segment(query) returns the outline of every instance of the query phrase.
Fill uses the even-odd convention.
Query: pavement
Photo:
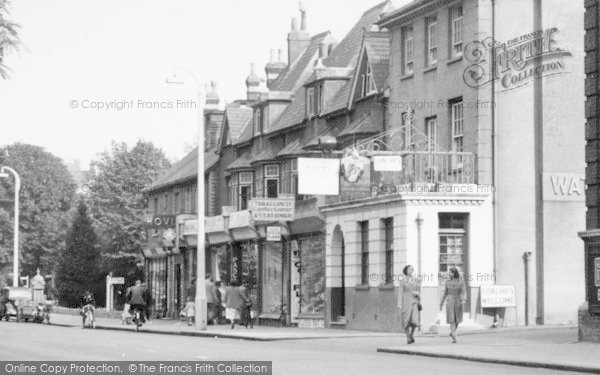
[[[423,333],[415,335],[417,343],[410,345],[406,344],[404,334],[334,329],[308,329],[255,326],[252,330],[238,325],[233,331],[229,325],[208,326],[207,331],[196,331],[194,327],[182,321],[162,320],[155,319],[144,325],[139,332],[152,334],[190,336],[259,341],[267,342],[276,341],[328,339],[346,339],[357,338],[361,341],[372,339],[382,339],[372,350],[381,353],[449,359],[484,363],[578,372],[583,373],[600,373],[600,344],[577,342],[577,326],[545,326],[511,327],[459,333],[457,344],[452,344],[449,337]],[[98,318],[96,328],[103,330],[136,332],[133,325],[122,324],[121,320],[116,319]],[[52,324],[75,327],[81,326],[81,317],[73,315],[52,314]],[[355,341],[351,340],[347,344],[352,346]]]
[[[449,336],[434,338],[430,340],[419,340],[414,344],[408,344],[378,347],[377,352],[462,360],[486,363],[491,363],[558,370],[600,374],[600,344],[577,342],[577,326],[540,326],[542,327],[502,330],[504,329],[490,330],[480,334],[458,335],[458,343],[452,344]]]

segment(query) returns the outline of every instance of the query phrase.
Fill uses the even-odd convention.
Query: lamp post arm
[[[13,169],[4,165],[0,170],[0,174],[7,173],[4,171],[9,171],[13,175],[15,179],[14,198],[15,203],[14,208],[14,232],[13,255],[13,286],[17,287],[19,285],[18,280],[19,282],[19,195],[21,184],[21,180],[19,174]]]

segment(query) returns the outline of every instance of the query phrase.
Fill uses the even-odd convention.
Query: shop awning
[[[240,211],[235,211],[230,213],[229,220],[229,229],[231,236],[233,240],[243,240],[256,239],[257,235],[252,217],[252,216],[249,210],[242,210]]]

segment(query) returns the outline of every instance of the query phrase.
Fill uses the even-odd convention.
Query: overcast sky
[[[67,161],[79,159],[84,167],[100,152],[109,148],[112,140],[133,144],[137,139],[147,140],[162,148],[171,159],[183,158],[186,145],[194,142],[197,124],[197,112],[189,102],[196,99],[196,86],[192,78],[183,85],[166,85],[165,78],[179,65],[194,73],[201,82],[217,81],[219,94],[223,100],[231,101],[245,96],[245,79],[249,72],[251,62],[255,62],[261,76],[271,48],[281,48],[287,51],[286,36],[290,29],[291,17],[299,17],[298,2],[293,0],[228,1],[182,0],[13,0],[11,17],[22,26],[24,49],[6,60],[13,71],[11,79],[0,81],[0,146],[18,141],[39,145]],[[360,17],[363,11],[380,2],[376,0],[303,0],[308,16],[308,29],[312,35],[329,29],[339,41]],[[147,102],[159,102],[167,108],[148,108]],[[107,102],[114,107],[107,109],[91,108]],[[400,6],[409,0],[396,0],[393,5]]]

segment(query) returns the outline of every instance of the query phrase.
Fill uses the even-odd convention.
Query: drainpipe
[[[497,215],[496,186],[497,180],[496,176],[497,172],[497,167],[496,163],[497,159],[496,153],[497,149],[496,145],[497,141],[496,132],[495,90],[496,72],[496,57],[495,44],[496,40],[495,29],[495,0],[491,0],[492,14],[492,40],[491,67],[492,65],[491,98],[492,104],[491,108],[492,154],[492,195],[493,225],[492,229],[493,231],[493,274],[494,272],[496,283],[498,279],[497,266]]]
[[[418,257],[418,261],[417,280],[422,277],[422,224],[424,220],[421,216],[420,211],[415,219],[417,227],[418,241],[417,245]],[[419,321],[418,330],[421,331],[421,313],[419,310]],[[421,296],[421,284],[419,281],[419,291],[419,296]]]
[[[529,281],[528,283],[529,277],[529,261],[532,254],[531,252],[524,252],[522,257],[524,264],[524,276],[525,298],[525,325],[528,326],[529,324]]]

